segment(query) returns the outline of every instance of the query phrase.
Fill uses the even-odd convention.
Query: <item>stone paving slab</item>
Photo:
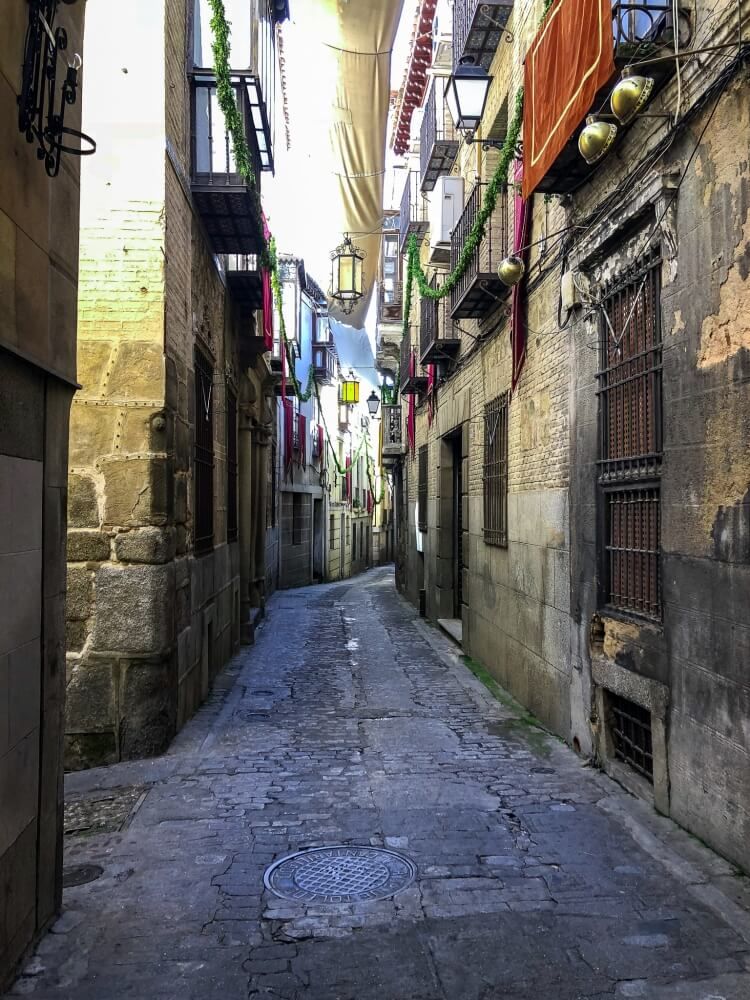
[[[463,665],[453,644],[421,621],[394,591],[392,572],[379,569],[350,582],[275,595],[255,646],[242,652],[222,675],[208,702],[162,758],[68,776],[71,828],[83,831],[66,839],[66,865],[99,865],[101,877],[65,891],[63,913],[7,996],[31,995],[40,1000],[269,998],[337,1000],[750,1000],[750,926],[748,881],[668,821],[628,795],[553,738],[527,730]],[[419,871],[412,886],[387,899],[330,904],[279,898],[263,886],[266,867],[287,854],[329,843],[385,847],[411,857]]]

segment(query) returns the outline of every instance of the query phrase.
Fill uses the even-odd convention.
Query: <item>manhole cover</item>
[[[401,854],[381,848],[345,846],[341,845],[307,850],[281,859],[267,869],[264,879],[266,887],[282,898],[308,902],[344,903],[365,900],[379,900],[392,896],[409,886],[416,876],[417,870],[413,862]]]
[[[65,867],[63,870],[63,887],[68,888],[85,884],[93,881],[99,878],[103,873],[103,868],[97,865],[82,865]]]

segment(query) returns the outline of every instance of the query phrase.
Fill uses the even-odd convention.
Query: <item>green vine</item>
[[[510,166],[517,153],[523,118],[523,88],[516,95],[514,114],[500,152],[498,164],[485,192],[481,207],[463,246],[455,267],[439,288],[431,287],[427,276],[419,263],[419,245],[413,233],[409,238],[407,256],[407,271],[405,292],[403,329],[405,337],[408,332],[413,282],[416,281],[421,297],[433,299],[442,299],[450,293],[464,274],[485,235],[487,224],[495,208],[500,191],[507,186]]]
[[[254,187],[255,179],[252,167],[252,158],[247,142],[243,119],[238,109],[234,89],[232,85],[230,68],[231,24],[227,20],[223,0],[209,0],[212,13],[210,24],[213,36],[212,46],[218,103],[224,116],[227,129],[231,137],[234,156],[238,172],[246,182]]]

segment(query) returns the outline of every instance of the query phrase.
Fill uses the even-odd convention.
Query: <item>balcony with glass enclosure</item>
[[[194,75],[191,80],[192,151],[191,162],[191,189],[196,206],[204,224],[212,251],[218,254],[243,255],[260,253],[263,245],[257,190],[257,156],[253,156],[255,183],[242,176],[237,167],[230,137],[218,100],[214,76]],[[243,79],[232,82],[251,157],[256,148],[248,91]]]

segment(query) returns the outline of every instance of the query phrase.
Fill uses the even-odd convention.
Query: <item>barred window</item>
[[[660,480],[662,449],[661,407],[662,395],[662,344],[660,314],[660,255],[654,251],[643,261],[605,289],[602,318],[599,383],[600,439],[599,479],[602,515],[600,538],[602,602],[611,608],[655,619],[661,618],[660,535]]]
[[[507,547],[508,469],[508,417],[509,395],[506,391],[485,405],[484,418],[485,425],[483,479],[484,522],[483,531],[485,544]]]
[[[237,402],[236,395],[231,389],[227,389],[226,404],[227,439],[227,538],[229,542],[236,541],[238,536],[238,504],[237,487],[238,473]]]
[[[213,426],[213,370],[211,362],[200,350],[196,349],[194,355],[195,431],[194,446],[194,504],[193,521],[194,551],[203,552],[210,550],[213,545],[213,483],[214,461]]]
[[[419,448],[418,457],[418,529],[423,532],[427,531],[427,511],[428,489],[428,445],[424,445]]]

